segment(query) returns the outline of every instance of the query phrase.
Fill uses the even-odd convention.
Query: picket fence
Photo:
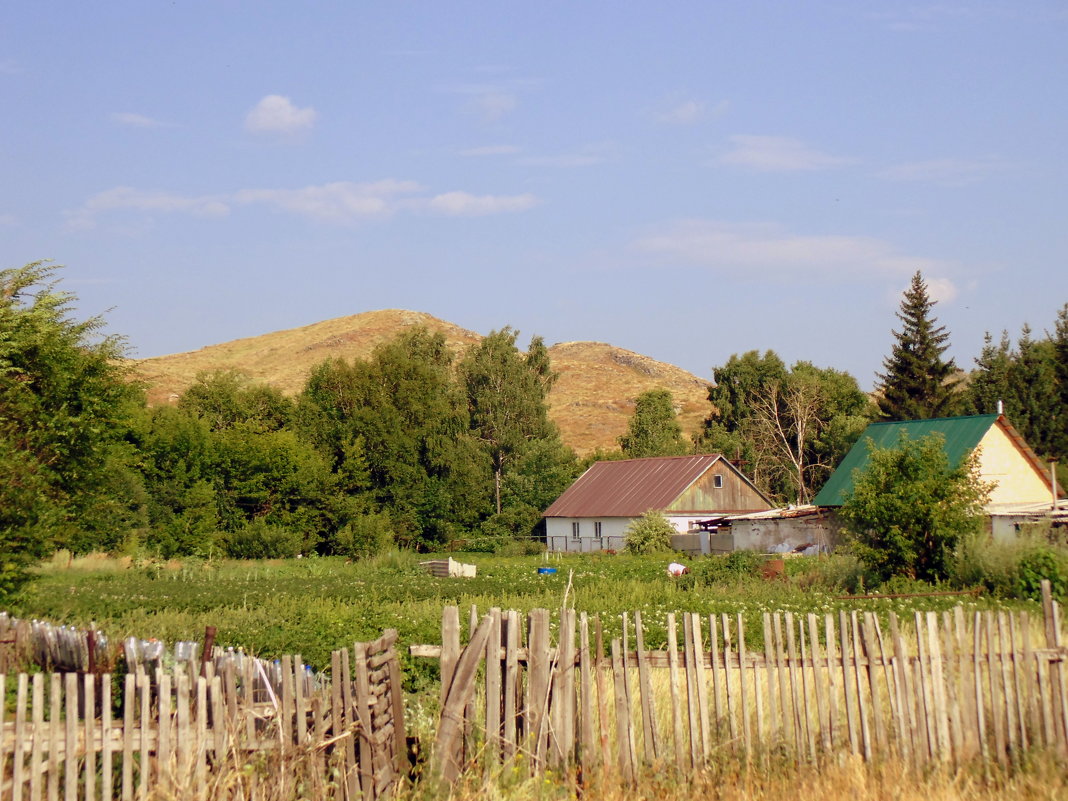
[[[367,801],[383,797],[407,768],[404,716],[396,630],[388,630],[377,640],[333,652],[330,676],[311,676],[298,656],[283,658],[273,665],[230,651],[217,650],[198,675],[189,661],[169,670],[139,671],[118,677],[105,673],[0,674],[0,700],[14,694],[13,713],[0,705],[0,801],[123,799],[143,801],[150,796],[181,798],[247,798],[254,794],[249,782],[292,782],[295,763],[314,786],[316,797],[344,801],[362,796]]]
[[[645,624],[639,612],[622,615],[621,636],[606,645],[601,620],[565,608],[558,617],[556,643],[552,645],[549,611],[533,610],[527,616],[493,609],[481,618],[471,609],[466,646],[461,644],[458,608],[443,610],[442,645],[415,645],[412,655],[440,659],[442,707],[434,754],[436,769],[448,781],[469,769],[491,771],[518,756],[536,773],[547,768],[602,766],[629,780],[644,765],[673,765],[685,773],[730,753],[743,760],[779,758],[814,762],[845,751],[870,759],[892,756],[916,768],[940,763],[956,765],[978,757],[1006,764],[1035,748],[1068,755],[1068,649],[1063,647],[1059,606],[1050,599],[1047,589],[1040,635],[1027,613],[953,611],[916,613],[910,622],[888,615],[888,632],[872,612],[829,615],[763,614],[762,648],[748,649],[746,616],[682,614],[681,653],[677,615],[666,615],[666,651],[645,649]]]

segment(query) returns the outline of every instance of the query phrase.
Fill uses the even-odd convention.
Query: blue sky
[[[0,242],[4,268],[47,257],[60,263],[84,314],[107,312],[109,330],[128,336],[134,356],[159,355],[380,308],[418,309],[482,333],[507,324],[552,342],[599,339],[681,366],[704,378],[733,353],[757,348],[849,371],[868,389],[889,347],[899,294],[917,268],[927,277],[960,365],[970,367],[987,331],[1049,328],[1068,295],[1068,8],[1061,2],[922,4],[875,2],[394,2],[42,2],[0,6]]]

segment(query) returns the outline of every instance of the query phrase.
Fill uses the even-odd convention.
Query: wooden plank
[[[648,667],[645,651],[643,624],[640,610],[634,612],[635,629],[635,641],[637,653],[639,680],[639,688],[643,727],[643,738],[645,761],[654,762],[660,758],[660,746],[657,729],[655,704],[649,666]]]
[[[64,801],[77,801],[79,776],[78,762],[77,757],[78,747],[78,677],[76,673],[67,673],[63,675],[65,708],[64,721],[64,740],[62,766],[64,782]],[[56,763],[58,769],[60,763],[57,758]]]
[[[1003,706],[1007,746],[1010,754],[1015,755],[1019,746],[1018,742],[1012,678],[1010,674],[1011,668],[1010,649],[1007,616],[1004,611],[998,611],[997,616],[998,651],[999,673],[999,685]]]
[[[44,756],[47,750],[48,733],[44,725],[44,692],[45,674],[38,673],[33,676],[32,709],[33,738],[30,765],[30,801],[39,801],[42,797],[42,776],[45,769]]]
[[[977,732],[971,722],[975,720],[974,703],[974,689],[972,685],[971,661],[968,656],[967,650],[969,643],[967,636],[963,607],[958,606],[953,609],[953,624],[957,657],[958,688],[957,692],[960,708],[960,720],[962,736],[962,755],[965,760],[973,758],[978,750]]]
[[[25,777],[24,765],[26,757],[26,725],[29,679],[28,674],[19,672],[17,682],[15,718],[12,775],[12,801],[22,801]]]
[[[849,641],[849,623],[845,610],[839,610],[840,657],[845,711],[851,753],[856,754],[860,752],[860,743],[856,718],[855,704],[853,697],[856,691],[856,687],[851,673]]]
[[[440,703],[442,708],[450,692],[456,663],[460,654],[459,613],[458,607],[451,606],[443,608],[442,619],[442,649],[439,663],[441,678]]]
[[[743,617],[739,611],[736,615],[736,629],[738,645],[739,684],[740,690],[739,696],[742,713],[742,731],[744,751],[747,761],[751,758],[752,744],[751,720],[749,707],[746,677],[747,655]],[[756,674],[754,669],[754,680]]]
[[[208,690],[209,681],[205,676],[207,672],[203,671],[205,675],[196,676],[195,694],[195,739],[193,757],[194,789],[198,797],[203,797],[206,791],[206,765],[208,709]]]
[[[209,696],[212,713],[213,734],[214,764],[221,765],[229,757],[228,729],[225,698],[223,688],[223,676],[216,673],[212,678],[209,684]]]
[[[83,728],[82,739],[84,746],[83,772],[82,783],[84,790],[83,798],[87,801],[95,801],[96,797],[97,759],[96,726],[97,721],[96,712],[96,686],[97,675],[87,672],[82,678],[83,716]],[[110,707],[110,697],[102,698],[101,707]],[[102,685],[104,691],[110,696],[107,685]]]
[[[689,761],[684,736],[682,716],[680,704],[678,664],[676,618],[674,613],[669,613],[667,616],[668,652],[670,692],[672,719],[672,728],[676,767],[680,772],[684,771]]]
[[[762,615],[763,630],[762,630],[764,649],[764,675],[768,696],[768,715],[770,728],[769,735],[769,746],[776,746],[781,737],[778,712],[779,704],[776,694],[777,681],[774,676],[772,667],[774,663],[773,648],[774,650],[773,631],[770,614],[765,611]]]
[[[515,755],[518,743],[517,732],[517,720],[519,712],[520,682],[518,655],[520,640],[520,618],[517,611],[512,610],[507,613],[505,624],[505,655],[503,696],[504,700],[504,733],[503,754],[505,758],[510,759]]]
[[[684,664],[687,692],[687,714],[690,750],[690,765],[695,769],[702,764],[702,747],[698,707],[699,707],[693,640],[693,616],[689,613],[683,613],[683,624],[684,641],[683,646]]]
[[[862,670],[860,664],[860,656],[862,648],[862,641],[860,636],[858,615],[855,610],[850,614],[851,628],[851,638],[853,677],[856,686],[858,713],[860,723],[861,739],[865,761],[871,761],[873,752],[867,704],[863,687]]]
[[[192,762],[190,755],[196,744],[193,740],[192,732],[190,726],[190,707],[189,674],[186,670],[176,673],[175,720],[174,733],[177,771],[175,776],[178,791],[184,795],[189,793],[192,774]]]
[[[730,678],[732,673],[731,662],[732,655],[729,619],[725,613],[721,613],[721,624],[723,644],[723,682],[725,699],[721,712],[725,713],[727,718],[732,750],[736,750],[739,738],[738,723],[736,719],[735,708],[737,704],[736,696],[732,696],[732,685]],[[712,640],[713,647],[716,641],[713,633]]]
[[[892,663],[899,728],[899,747],[905,764],[918,765],[915,742],[915,711],[909,691],[908,678],[911,671],[910,660],[902,639],[897,615],[892,612],[888,616],[890,628],[890,640],[892,651]]]
[[[836,640],[833,615],[826,613],[824,617],[824,642],[826,650],[825,657],[828,691],[828,737],[832,750],[835,746],[836,736],[840,729],[838,704],[837,673],[835,655],[835,646]]]
[[[943,696],[947,710],[950,747],[953,765],[958,766],[963,759],[964,749],[962,725],[959,700],[961,688],[960,686],[952,616],[949,611],[942,611],[941,616],[941,626],[940,630],[941,642],[943,681]]]
[[[309,741],[308,723],[308,701],[305,690],[305,680],[306,672],[301,654],[295,654],[292,661],[293,671],[294,719],[294,742],[301,746]]]
[[[5,717],[7,702],[7,678],[5,673],[0,672],[0,798],[3,794],[2,787],[3,781],[8,774],[9,750],[8,748],[6,734],[6,722]],[[19,742],[16,738],[15,743]]]
[[[788,676],[789,680],[792,710],[792,724],[794,728],[796,754],[799,761],[805,757],[807,741],[802,701],[803,687],[799,686],[798,661],[793,613],[786,612],[785,617],[786,651],[788,658]]]
[[[619,639],[613,639],[611,645],[611,653],[614,683],[618,763],[624,782],[629,783],[634,780],[634,766],[631,759],[632,749],[633,730],[626,688],[626,676],[621,655],[621,644]]]
[[[691,643],[693,652],[692,657],[695,669],[695,677],[699,710],[699,716],[701,739],[703,746],[702,754],[704,763],[708,762],[712,749],[709,712],[708,685],[704,666],[701,617],[697,613],[692,613]]]
[[[972,682],[976,729],[979,748],[984,761],[988,760],[988,742],[983,701],[982,682],[981,643],[981,613],[976,610],[973,621],[973,677]]]
[[[813,669],[812,670],[814,696],[816,715],[816,725],[820,735],[820,746],[822,753],[826,754],[831,749],[830,734],[830,727],[828,719],[825,679],[825,673],[820,669],[824,664],[824,658],[821,654],[820,648],[818,622],[816,615],[809,612],[806,617],[809,647]]]
[[[100,702],[101,714],[100,723],[101,745],[100,753],[101,773],[101,801],[110,801],[115,797],[113,783],[113,731],[112,708],[111,673],[102,673],[100,677]]]
[[[1018,650],[1018,639],[1015,614],[1008,613],[1010,656],[1010,671],[1012,678],[1012,686],[1015,703],[1015,711],[1019,729],[1019,743],[1022,750],[1027,751],[1030,746],[1028,733],[1026,704],[1021,674],[1023,670],[1023,661]]]
[[[1052,665],[1055,669],[1054,679],[1056,691],[1054,701],[1060,700],[1055,710],[1060,726],[1065,738],[1062,742],[1062,754],[1068,754],[1068,689],[1065,685],[1068,675],[1064,664],[1065,660],[1061,659]],[[1060,651],[1062,644],[1061,605],[1055,601],[1052,604],[1052,611],[1054,639],[1053,649]]]
[[[987,650],[988,685],[991,717],[996,749],[995,757],[1002,764],[1007,763],[1007,738],[1005,728],[1004,709],[998,692],[999,682],[999,672],[997,664],[997,646],[995,637],[994,614],[988,610],[984,616],[984,627],[986,636]]]
[[[502,641],[502,617],[500,608],[494,606],[489,612],[492,621],[487,643],[485,670],[485,685],[486,689],[485,712],[486,760],[488,765],[496,765],[501,751],[502,683],[502,665],[499,654]]]
[[[528,619],[529,630],[528,641],[529,658],[527,682],[526,717],[529,751],[532,756],[532,768],[537,772],[543,767],[547,740],[547,716],[551,677],[549,619],[547,610],[536,609],[529,612]]]
[[[934,612],[927,612],[927,627],[929,654],[931,667],[930,680],[934,705],[936,729],[936,737],[939,758],[945,760],[952,757],[944,672],[939,631],[938,615]]]
[[[1027,724],[1031,734],[1031,743],[1035,745],[1041,744],[1048,745],[1042,739],[1043,727],[1037,703],[1039,680],[1037,665],[1031,639],[1029,614],[1022,610],[1019,614],[1019,627],[1021,646],[1021,670],[1023,674],[1026,699],[1026,712]]]
[[[476,696],[480,694],[476,692],[471,695],[464,710],[463,741],[463,760],[465,765],[474,761],[476,749],[475,734],[476,713],[475,708]],[[474,634],[479,623],[477,604],[471,604],[469,608],[468,623],[468,640]]]
[[[157,775],[157,787],[164,788],[169,792],[173,786],[175,775],[175,766],[173,760],[173,754],[174,746],[172,728],[172,677],[170,673],[161,669],[158,674],[158,745],[156,753]]]
[[[562,731],[558,734],[563,753],[563,765],[570,765],[575,754],[576,708],[576,695],[575,691],[576,661],[577,654],[575,642],[576,626],[576,613],[574,609],[561,610],[560,633],[558,649],[558,667],[561,681],[557,691],[559,695],[557,701],[561,706],[561,718]]]
[[[482,660],[493,620],[487,615],[483,619],[456,664],[449,695],[441,711],[440,722],[434,748],[434,758],[439,776],[446,782],[454,782],[462,769],[458,759],[463,726],[463,712],[475,689],[475,675]]]
[[[134,727],[136,700],[136,677],[128,673],[124,678],[124,715],[123,719],[122,768],[121,794],[122,801],[132,801],[134,792],[133,779]]]
[[[1068,752],[1068,719],[1063,715],[1059,714],[1064,702],[1063,670],[1063,661],[1051,661],[1048,665],[1051,691],[1051,703],[1054,725],[1055,740],[1062,753]],[[1055,612],[1056,608],[1049,580],[1044,579],[1041,583],[1041,588],[1045,642],[1047,648],[1058,648],[1060,643],[1060,628]]]
[[[799,667],[801,692],[802,696],[804,727],[809,749],[808,753],[810,761],[815,762],[817,758],[816,733],[815,729],[819,727],[819,719],[818,715],[814,726],[812,719],[812,709],[815,705],[812,696],[815,690],[809,691],[808,686],[815,683],[815,661],[808,660],[808,652],[804,622],[802,618],[797,618],[798,643],[800,655],[800,663]],[[795,628],[791,622],[791,632]]]
[[[776,672],[779,683],[780,708],[784,742],[792,741],[795,758],[800,759],[803,752],[794,704],[794,697],[789,688],[789,667],[787,663],[785,641],[782,625],[782,614],[777,612],[772,617],[774,636],[774,648]]]
[[[365,799],[373,799],[375,795],[374,782],[374,770],[372,738],[375,732],[372,723],[370,689],[367,664],[368,656],[367,643],[356,642],[353,646],[351,663],[354,689],[354,703],[355,719],[359,725],[357,733],[358,747],[358,768],[359,782]]]
[[[878,660],[882,667],[883,678],[886,689],[890,712],[890,719],[892,723],[892,729],[888,734],[888,744],[890,753],[895,753],[908,762],[907,752],[901,746],[904,738],[897,682],[897,674],[891,658],[887,652],[878,616],[873,615],[872,619],[875,637],[875,645]]]
[[[596,744],[594,729],[594,694],[589,633],[589,621],[587,612],[581,612],[579,620],[579,634],[580,638],[579,655],[580,666],[579,683],[580,719],[580,740],[579,763],[582,767],[590,766],[595,762]]]
[[[361,785],[357,754],[358,722],[356,718],[356,703],[352,675],[352,662],[349,648],[341,649],[341,672],[342,698],[344,713],[343,719],[344,731],[351,733],[344,742],[343,761],[343,770],[346,798],[353,801],[358,797]]]
[[[865,670],[868,687],[871,699],[871,711],[874,734],[875,749],[881,752],[887,751],[888,741],[883,706],[883,702],[878,679],[878,666],[876,662],[877,650],[875,636],[874,614],[866,611],[860,621],[860,629],[863,646],[867,662]]]
[[[137,782],[137,795],[140,801],[146,801],[151,783],[153,774],[151,767],[150,720],[150,683],[149,676],[144,671],[140,671],[137,677],[139,686],[139,703],[138,707],[140,718],[139,756]]]
[[[47,795],[48,801],[58,801],[59,794],[60,764],[60,748],[63,740],[62,703],[62,684],[63,676],[59,673],[51,673],[50,678],[49,728],[47,788]]]
[[[595,617],[595,632],[597,659],[596,679],[598,702],[599,735],[601,751],[601,762],[603,770],[607,772],[611,762],[609,724],[608,720],[610,712],[607,685],[607,674],[610,669],[605,653],[603,635],[602,622],[599,615]]]
[[[724,736],[721,730],[725,707],[725,701],[721,703],[721,697],[723,693],[723,680],[726,674],[726,666],[719,665],[718,648],[718,642],[719,638],[717,622],[715,614],[709,614],[709,642],[710,666],[712,678],[711,710],[710,708],[711,725],[718,743]],[[697,648],[698,660],[703,663],[703,648]]]

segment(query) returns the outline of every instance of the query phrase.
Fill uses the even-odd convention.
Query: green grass
[[[820,582],[819,575],[834,575],[826,563],[810,559],[790,560],[787,580],[771,582],[722,570],[722,559],[695,561],[693,574],[676,581],[666,576],[667,557],[589,554],[567,556],[549,563],[559,571],[554,575],[539,575],[536,568],[546,565],[542,558],[460,554],[458,559],[479,565],[476,579],[434,578],[417,563],[429,557],[399,552],[351,564],[337,557],[279,561],[188,561],[123,566],[112,560],[57,560],[42,567],[36,579],[7,607],[13,614],[84,626],[94,623],[116,641],[126,636],[154,637],[170,643],[180,639],[202,640],[205,626],[217,626],[217,643],[268,656],[299,653],[313,667],[328,666],[331,650],[376,637],[384,628],[397,628],[403,645],[438,642],[442,606],[459,604],[463,622],[472,603],[482,612],[494,606],[504,609],[560,608],[571,576],[567,605],[603,618],[607,640],[620,634],[620,612],[642,611],[648,648],[663,647],[667,612],[745,614],[749,647],[761,647],[760,616],[762,612],[824,613],[856,609],[910,616],[913,610],[946,609],[958,604],[985,609],[999,604],[988,598],[926,598],[860,601],[840,600],[841,591]]]

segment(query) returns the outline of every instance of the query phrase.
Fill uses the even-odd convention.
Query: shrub
[[[498,556],[510,557],[525,556],[533,556],[540,555],[545,549],[545,545],[541,541],[533,539],[513,539],[505,542],[498,546],[494,553]]]
[[[1045,544],[1028,550],[1018,562],[1016,577],[1016,587],[1019,597],[1041,600],[1041,581],[1050,580],[1052,595],[1057,598],[1064,598],[1068,592],[1068,553]]]
[[[394,545],[396,539],[388,512],[360,514],[356,516],[337,532],[334,539],[334,549],[337,554],[357,558],[373,556],[386,551]]]
[[[629,525],[624,534],[624,550],[633,554],[648,554],[671,552],[671,536],[677,533],[675,529],[660,511],[650,510]]]
[[[303,541],[302,535],[298,532],[278,526],[268,524],[261,519],[256,519],[249,522],[239,529],[226,535],[224,544],[229,557],[243,559],[264,559],[293,557],[300,552]]]

